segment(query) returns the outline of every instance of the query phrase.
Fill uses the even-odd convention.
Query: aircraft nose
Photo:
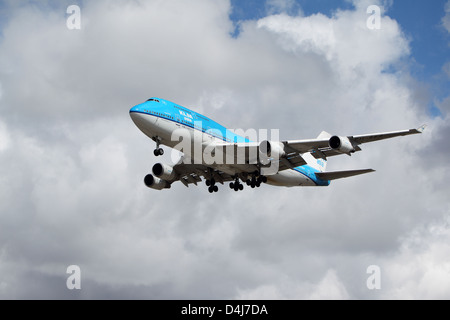
[[[132,107],[129,112],[131,118],[135,124],[136,124],[139,128],[142,121],[142,117],[143,109],[142,105],[137,105],[133,107]]]
[[[148,111],[148,105],[144,104],[140,104],[135,106],[130,109],[129,113],[132,120],[139,129],[147,134],[148,129],[156,123],[157,119],[149,114]]]
[[[130,112],[130,114],[138,112],[141,112],[142,110],[141,105],[136,105],[138,106],[133,106],[135,107],[131,108],[129,112]]]

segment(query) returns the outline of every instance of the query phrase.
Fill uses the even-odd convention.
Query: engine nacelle
[[[276,141],[269,141],[265,140],[267,141],[262,141],[259,146],[259,155],[261,163],[265,165],[269,165],[271,164],[271,160],[273,159],[277,160],[286,155],[284,148],[284,144],[282,142]]]
[[[353,145],[350,140],[346,137],[342,137],[334,136],[330,138],[329,143],[330,148],[331,148],[341,153],[348,154],[354,153],[355,149]]]
[[[153,166],[153,167],[152,171],[154,176],[161,179],[168,181],[171,181],[175,179],[176,175],[175,171],[174,170],[171,166],[159,163],[158,163]]]
[[[153,176],[151,173],[144,178],[144,182],[147,187],[152,189],[159,190],[168,189],[170,188],[170,184],[166,181]]]

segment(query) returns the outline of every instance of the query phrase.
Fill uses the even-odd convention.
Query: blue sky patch
[[[441,116],[440,112],[434,101],[442,101],[450,91],[450,79],[443,69],[446,63],[450,63],[450,38],[449,34],[442,24],[442,19],[445,14],[445,7],[447,0],[424,1],[420,0],[394,0],[391,6],[387,8],[385,14],[398,22],[410,43],[411,53],[409,64],[409,69],[412,76],[418,81],[425,84],[429,89],[432,101],[430,101],[429,113],[434,116]],[[234,37],[239,36],[239,21],[260,19],[270,14],[277,13],[269,1],[249,0],[244,1],[238,0],[231,0],[233,10],[230,16],[236,26]],[[350,10],[354,8],[352,2],[341,0],[296,0],[286,14],[297,14],[300,10],[307,16],[318,13],[330,16],[338,10]]]

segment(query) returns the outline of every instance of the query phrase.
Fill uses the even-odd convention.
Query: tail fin
[[[310,159],[308,162],[309,165],[320,172],[325,172],[326,170],[327,164],[327,160],[325,159],[316,159],[316,158],[312,156],[313,159]],[[325,131],[322,131],[318,137],[316,138],[320,140],[330,139],[332,136],[331,134]]]
[[[317,139],[329,139],[333,136],[331,134],[325,131],[322,131],[318,137]]]

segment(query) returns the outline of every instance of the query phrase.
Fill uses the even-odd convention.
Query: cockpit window
[[[146,101],[153,101],[159,103],[160,101],[156,99],[152,98]]]

